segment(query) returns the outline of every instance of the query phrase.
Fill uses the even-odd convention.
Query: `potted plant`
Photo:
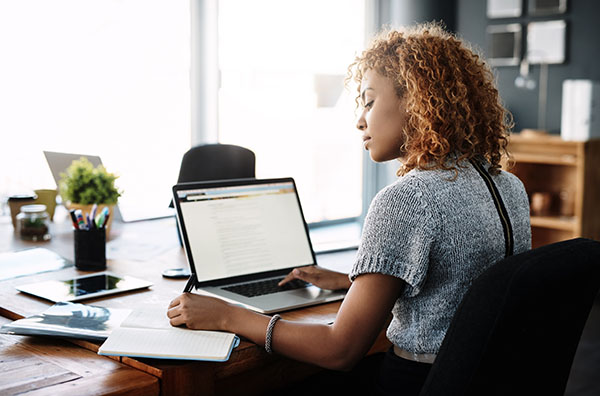
[[[95,168],[84,156],[78,160],[74,160],[65,172],[61,173],[61,179],[59,185],[60,194],[68,209],[81,209],[84,214],[91,214],[93,205],[97,204],[97,214],[99,214],[104,207],[108,207],[109,211],[108,223],[106,225],[106,232],[108,236],[114,215],[114,208],[121,193],[115,186],[115,180],[119,177],[109,172],[101,165]]]

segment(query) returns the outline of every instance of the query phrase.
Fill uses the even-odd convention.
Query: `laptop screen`
[[[310,264],[314,264],[313,254],[296,191],[292,179],[255,184],[249,184],[200,188],[196,184],[187,189],[178,189],[176,193],[178,200],[188,251],[190,263],[194,265],[198,282],[202,282],[288,268]]]

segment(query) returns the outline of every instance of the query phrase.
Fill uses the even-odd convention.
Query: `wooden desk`
[[[319,367],[298,362],[276,355],[270,355],[253,343],[243,340],[225,363],[147,359],[115,358],[121,363],[158,378],[161,395],[214,394],[260,394],[320,371]],[[108,270],[121,274],[127,274],[153,282],[151,289],[105,298],[87,300],[86,303],[105,307],[134,309],[139,308],[163,307],[166,311],[168,303],[182,291],[185,281],[165,279],[160,275],[164,268],[182,267],[186,265],[184,253],[181,248],[176,247],[146,262],[117,259],[108,261]],[[14,286],[44,280],[65,278],[84,273],[71,267],[56,271],[0,281],[0,315],[10,319],[16,319],[45,311],[52,303],[17,292]],[[0,251],[19,250],[29,247],[45,247],[73,260],[73,243],[70,223],[58,214],[57,222],[51,226],[52,241],[48,243],[31,243],[20,241],[14,234],[10,222],[0,224]],[[328,323],[334,321],[340,302],[284,312],[282,318],[309,322]],[[135,228],[143,227],[145,233],[168,232],[175,234],[175,224],[173,218],[128,224],[113,224],[113,238],[126,235]],[[385,351],[390,345],[382,332],[370,352]],[[76,340],[78,346],[96,352],[99,344]],[[112,392],[107,386],[105,394]]]
[[[128,395],[138,395],[142,396],[159,394],[159,382],[157,378],[112,359],[100,356],[93,352],[61,340],[37,337],[15,336],[0,334],[0,395],[46,395],[77,396],[95,394]],[[10,320],[0,317],[0,325],[10,322]]]

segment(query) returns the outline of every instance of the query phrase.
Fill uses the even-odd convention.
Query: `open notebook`
[[[221,361],[228,360],[232,350],[239,344],[239,339],[235,334],[223,332],[196,330],[172,327],[169,323],[164,310],[156,311],[149,311],[134,311],[122,322],[120,327],[113,330],[109,337],[98,350],[98,354],[105,355],[170,359]]]

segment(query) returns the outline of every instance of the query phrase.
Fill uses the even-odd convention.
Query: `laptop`
[[[212,295],[262,313],[273,313],[343,299],[346,291],[328,291],[296,279],[292,285],[280,287],[276,284],[295,267],[315,265],[316,261],[294,180],[290,178],[275,179],[241,179],[178,184],[173,187],[173,192],[179,226],[191,274],[190,281],[192,286]]]
[[[126,197],[120,197],[118,205],[115,208],[115,219],[124,222],[130,222],[174,216],[173,210],[169,208],[165,208],[160,205],[148,207],[140,204],[140,197],[131,197],[129,204]],[[45,156],[57,187],[61,178],[61,173],[65,172],[74,160],[78,160],[82,157],[87,158],[94,167],[103,164],[99,156],[67,153],[58,152],[44,151]],[[141,202],[145,202],[142,198]]]

